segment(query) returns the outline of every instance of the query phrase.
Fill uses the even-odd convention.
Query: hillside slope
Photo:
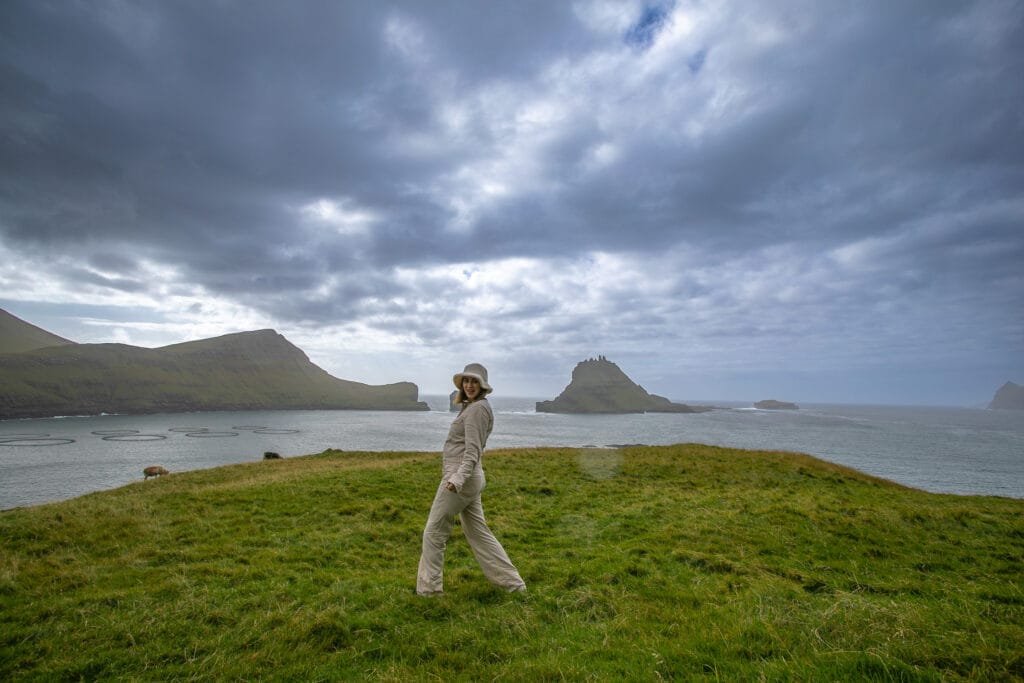
[[[48,347],[74,344],[74,342],[58,336],[23,320],[11,314],[4,309],[0,309],[0,353],[18,353]]]
[[[0,356],[0,418],[11,418],[110,413],[126,414],[223,410],[300,409],[428,410],[425,403],[418,401],[418,386],[407,382],[375,386],[335,378],[311,362],[303,352],[274,330],[259,330],[151,349],[119,344],[78,344],[45,348]]]

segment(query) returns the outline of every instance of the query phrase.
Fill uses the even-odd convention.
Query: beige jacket
[[[443,480],[453,484],[460,493],[464,484],[470,478],[481,475],[483,471],[481,461],[483,451],[493,427],[493,412],[485,397],[467,405],[452,423],[443,450]]]

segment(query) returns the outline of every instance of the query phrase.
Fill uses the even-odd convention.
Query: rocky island
[[[678,413],[692,413],[710,410],[706,407],[696,407],[671,402],[666,398],[651,394],[635,383],[614,363],[610,362],[603,355],[597,358],[582,361],[573,369],[571,382],[555,400],[536,402],[536,411],[548,413],[616,414],[655,412]]]
[[[1009,381],[1000,387],[996,392],[988,407],[994,409],[1024,410],[1024,386],[1018,385]]]
[[[754,403],[755,408],[763,410],[798,410],[799,406],[795,403],[776,400],[772,399],[768,399]]]
[[[105,413],[138,414],[161,412],[310,409],[429,410],[426,403],[418,400],[418,387],[409,381],[377,386],[335,378],[309,360],[305,353],[274,330],[249,331],[151,349],[121,344],[78,344],[47,333],[6,313],[0,323],[0,398],[0,419],[100,414]],[[43,345],[25,350],[28,339]],[[7,337],[18,343],[6,344]],[[14,346],[22,350],[6,352]]]

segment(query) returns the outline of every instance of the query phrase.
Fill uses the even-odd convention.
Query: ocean
[[[664,445],[690,442],[741,448],[803,452],[902,484],[932,492],[1024,498],[1024,412],[945,407],[802,405],[800,411],[756,411],[749,404],[691,400],[681,402],[722,407],[718,410],[700,414],[566,415],[535,413],[535,399],[493,397],[496,421],[488,448],[537,446],[610,447],[632,444]],[[175,472],[260,460],[268,450],[287,457],[321,452],[329,448],[353,451],[439,451],[453,415],[447,411],[447,396],[425,396],[430,412],[320,411],[217,412],[131,416],[112,415],[0,421],[0,510],[57,501],[142,480],[142,468],[157,464]]]

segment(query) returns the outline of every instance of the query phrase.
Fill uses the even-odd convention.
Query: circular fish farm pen
[[[10,438],[0,439],[0,446],[8,446],[15,447],[22,446],[26,447],[39,446],[53,446],[70,444],[75,442],[75,439],[50,437],[12,437]]]

